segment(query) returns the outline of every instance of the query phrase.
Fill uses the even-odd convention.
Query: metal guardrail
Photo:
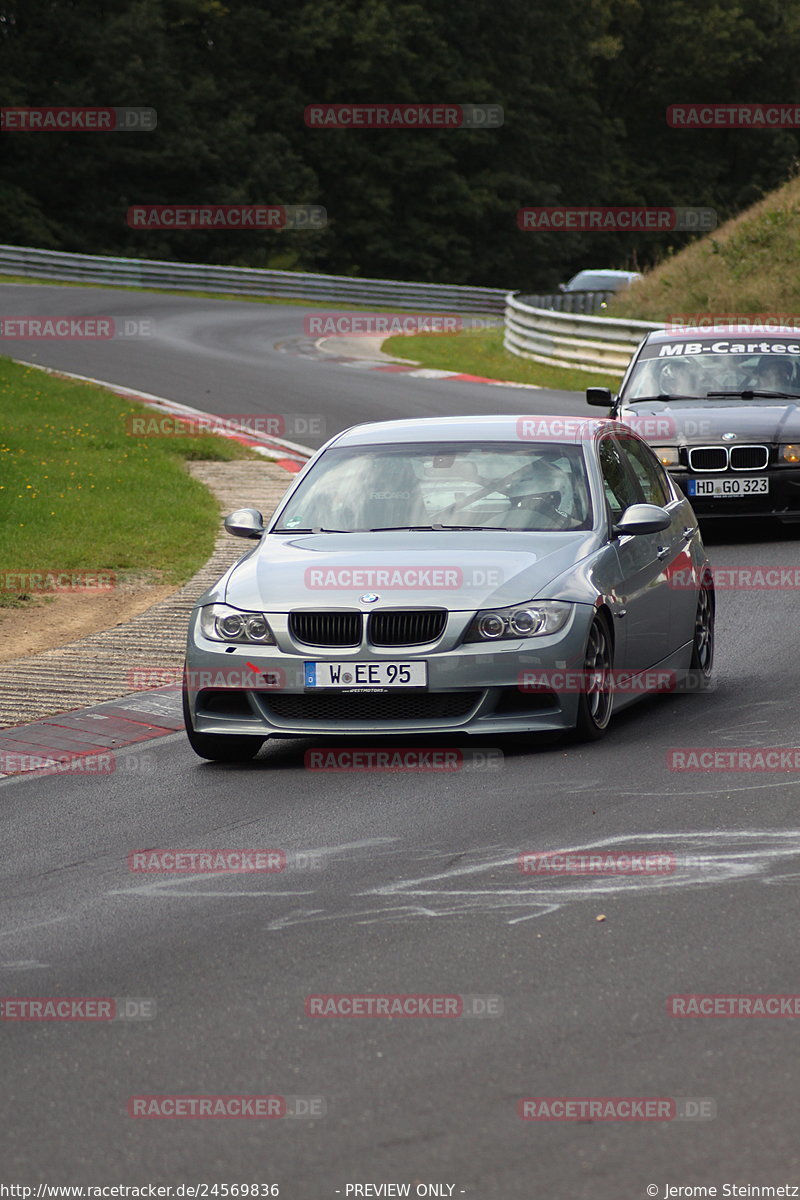
[[[610,298],[616,294],[612,291],[574,291],[552,294],[538,294],[516,293],[517,300],[525,305],[554,311],[592,315],[599,314],[605,306]]]
[[[528,304],[512,292],[506,298],[504,346],[511,353],[543,363],[565,367],[579,367],[589,372],[619,374],[625,370],[633,353],[647,332],[664,326],[652,322],[562,313]]]
[[[383,307],[395,306],[424,311],[466,313],[503,313],[505,302],[504,289],[369,279],[307,273],[77,254],[0,244],[0,273],[39,278],[122,286],[209,291],[252,296],[283,297],[340,303],[373,304]]]

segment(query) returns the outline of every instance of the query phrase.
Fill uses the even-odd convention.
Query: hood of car
[[[510,533],[488,530],[484,531],[408,532],[349,534],[266,535],[258,549],[233,568],[226,580],[225,601],[237,608],[260,611],[285,612],[298,608],[315,609],[356,608],[365,611],[389,607],[443,606],[456,611],[515,604],[546,595],[549,582],[569,572],[598,546],[598,536],[592,532]]]
[[[721,442],[725,433],[735,433],[737,438],[724,441],[751,443],[788,443],[800,441],[800,407],[796,401],[766,400],[736,400],[719,398],[694,404],[690,401],[668,402],[648,401],[623,407],[618,418],[630,425],[651,444],[697,445]]]

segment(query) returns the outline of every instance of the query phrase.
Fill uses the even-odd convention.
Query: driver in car
[[[577,522],[574,511],[572,482],[567,472],[540,459],[533,466],[531,472],[509,486],[506,492],[513,506],[503,517],[501,523],[507,527],[536,530],[560,530],[572,528]]]
[[[660,389],[661,394],[672,396],[698,396],[698,382],[696,378],[696,368],[684,360],[680,359],[665,363],[661,370]]]
[[[758,373],[754,374],[752,388],[756,390],[782,392],[798,395],[795,365],[790,358],[771,355],[761,357]]]

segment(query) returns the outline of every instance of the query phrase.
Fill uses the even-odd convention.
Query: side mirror
[[[606,387],[588,387],[586,390],[586,400],[588,405],[611,408],[613,403],[612,396],[610,389]]]
[[[637,503],[628,507],[613,528],[615,533],[623,535],[637,535],[657,533],[667,529],[671,523],[671,517],[662,507],[647,503]]]
[[[233,512],[224,519],[224,528],[231,535],[245,538],[260,539],[264,532],[263,518],[261,512],[252,508],[244,508]]]

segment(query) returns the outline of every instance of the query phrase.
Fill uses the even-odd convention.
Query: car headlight
[[[779,448],[780,459],[785,462],[793,464],[800,464],[800,444],[781,444]]]
[[[669,467],[679,465],[679,453],[677,447],[667,446],[651,446],[662,465]]]
[[[200,625],[203,635],[209,639],[231,643],[248,644],[275,644],[275,639],[264,613],[243,611],[224,604],[212,604],[202,608],[200,614]]]
[[[549,635],[557,632],[564,627],[572,611],[573,604],[559,601],[539,601],[513,607],[479,611],[471,622],[464,639],[465,643],[515,639]]]

